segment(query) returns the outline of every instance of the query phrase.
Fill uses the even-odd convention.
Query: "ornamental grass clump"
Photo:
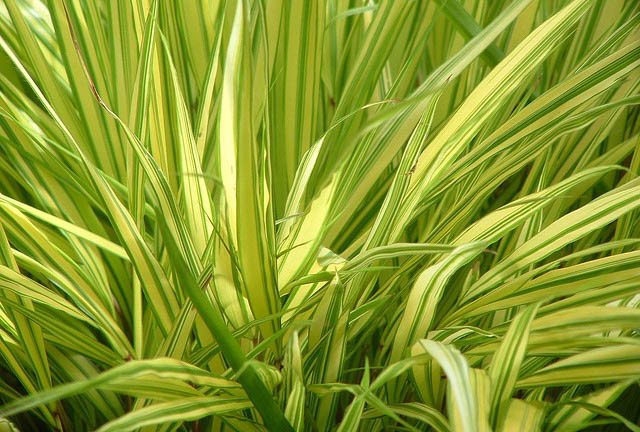
[[[628,0],[3,0],[0,10],[0,431],[367,431],[639,431],[640,410],[640,2]]]

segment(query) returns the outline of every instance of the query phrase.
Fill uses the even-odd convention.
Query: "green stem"
[[[186,262],[179,252],[175,241],[164,225],[160,223],[171,260],[175,263],[176,274],[181,285],[219,345],[225,358],[235,372],[239,373],[238,380],[245,390],[249,398],[262,417],[264,424],[270,431],[279,432],[293,432],[294,430],[273,398],[270,392],[258,375],[253,364],[247,364],[247,359],[228,327],[218,312],[211,304],[199,286],[194,276],[188,269]]]

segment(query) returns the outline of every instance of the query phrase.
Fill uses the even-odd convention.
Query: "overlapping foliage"
[[[379,431],[400,430],[471,431],[639,430],[640,362],[640,109],[640,3],[634,0],[4,0],[0,12],[0,411],[3,430],[196,431]]]

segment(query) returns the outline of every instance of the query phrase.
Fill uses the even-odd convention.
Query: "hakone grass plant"
[[[640,2],[628,0],[3,0],[0,10],[0,430],[21,431],[449,431],[640,431]]]

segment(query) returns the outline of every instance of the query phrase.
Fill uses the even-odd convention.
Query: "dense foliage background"
[[[3,0],[0,13],[0,430],[127,431],[511,431],[640,430],[640,109],[640,2],[629,0]]]

